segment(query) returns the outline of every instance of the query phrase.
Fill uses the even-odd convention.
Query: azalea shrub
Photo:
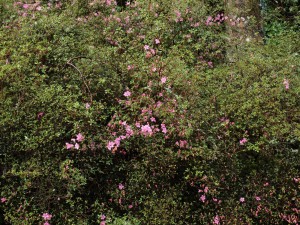
[[[299,136],[300,47],[299,33],[292,29],[283,34],[271,37],[265,45],[260,41],[237,39],[237,61],[228,60],[228,49],[232,49],[232,43],[228,43],[228,31],[250,24],[246,17],[242,19],[224,13],[224,5],[218,1],[179,1],[175,4],[162,0],[112,1],[108,0],[19,2],[0,1],[1,16],[0,41],[0,138],[0,210],[0,224],[186,224],[299,224]]]

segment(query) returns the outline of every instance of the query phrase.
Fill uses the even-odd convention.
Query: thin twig
[[[92,104],[93,99],[91,98],[93,98],[90,90],[89,87],[86,82],[84,78],[82,73],[81,72],[75,65],[70,62],[72,59],[70,59],[66,64],[71,66],[76,69],[79,73],[83,82],[87,89],[89,93],[90,97],[90,101]],[[78,58],[80,57],[75,57]],[[74,57],[73,59],[75,59]]]

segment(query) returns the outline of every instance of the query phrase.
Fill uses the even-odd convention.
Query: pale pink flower
[[[78,150],[80,146],[79,145],[77,142],[74,147],[74,148]]]
[[[39,5],[36,9],[37,11],[41,11],[42,9],[41,5],[40,7]]]
[[[166,125],[165,124],[161,124],[161,128],[163,133],[166,134],[167,132]]]
[[[244,145],[248,140],[245,138],[244,138],[239,141],[240,145]]]
[[[84,136],[80,133],[78,133],[76,137],[76,139],[78,142],[82,142],[84,140]]]
[[[47,220],[43,225],[50,225],[50,222],[49,224]]]
[[[214,218],[213,224],[217,224],[216,225],[220,224],[220,218],[217,214]]]
[[[124,188],[124,186],[121,182],[118,186],[119,191],[120,190],[123,190]]]
[[[262,199],[258,196],[257,196],[254,198],[258,201],[260,201]]]
[[[111,141],[109,141],[107,145],[107,148],[110,150],[114,147],[115,143]]]
[[[119,137],[117,138],[116,138],[114,142],[116,146],[117,147],[121,146],[120,145],[121,138]]]
[[[152,135],[153,132],[151,127],[147,124],[148,125],[143,125],[141,128],[141,133],[146,136],[148,135]]]
[[[186,148],[188,143],[187,142],[186,140],[180,140],[179,143],[180,148]]]
[[[131,92],[130,91],[126,91],[126,93],[125,91],[123,95],[126,97],[127,97],[131,96]]]
[[[86,103],[85,106],[86,109],[89,109],[90,108],[90,104],[88,103]]]
[[[144,50],[149,50],[150,49],[149,45],[144,45]]]
[[[132,136],[134,133],[131,127],[130,126],[126,126],[126,135],[128,136]]]
[[[28,9],[29,8],[29,4],[24,4],[23,7],[24,9]]]
[[[8,200],[4,197],[1,198],[1,203],[4,203]]]
[[[211,25],[213,20],[214,19],[210,16],[209,16],[206,21],[206,25]]]
[[[50,220],[51,220],[52,216],[51,214],[47,213],[43,213],[42,218],[43,216],[43,219],[47,221]]]
[[[132,65],[128,65],[127,68],[128,71],[134,69],[134,66]]]
[[[242,203],[245,202],[245,198],[243,197],[241,197],[239,201]]]
[[[160,101],[159,101],[156,103],[156,107],[159,108],[163,103]]]
[[[284,79],[283,84],[285,85],[285,89],[288,90],[289,88],[289,80],[288,79]]]
[[[136,127],[140,128],[140,124],[141,123],[137,122],[135,124]]]
[[[133,208],[133,205],[129,205],[128,208],[131,209]]]
[[[150,120],[152,122],[156,122],[156,119],[153,117],[151,117]]]
[[[155,49],[150,49],[151,54],[154,55],[156,54]]]
[[[159,39],[155,39],[155,44],[160,44],[160,40]]]
[[[206,198],[205,194],[204,196],[203,194],[200,198],[201,201],[204,202],[205,202]]]
[[[101,216],[101,220],[105,220],[106,218],[106,217],[103,213]]]
[[[207,186],[204,188],[204,192],[207,193],[209,189]]]
[[[162,84],[166,83],[167,79],[167,77],[163,77],[162,76],[161,81]]]
[[[69,149],[73,148],[74,146],[74,145],[67,142],[66,144],[66,148]]]

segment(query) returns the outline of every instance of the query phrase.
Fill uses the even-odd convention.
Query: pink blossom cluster
[[[45,221],[44,225],[50,225],[48,221],[50,221],[52,217],[52,215],[48,213],[43,213],[43,215],[42,216]]]
[[[219,25],[223,22],[229,18],[226,15],[225,17],[223,13],[220,14],[216,14],[218,15],[214,17],[210,16],[209,15],[205,23],[208,26],[214,25],[212,24],[215,23]]]
[[[146,58],[152,58],[150,57],[155,56],[156,52],[155,49],[149,47],[151,46],[147,45],[144,45],[144,49],[146,52]]]
[[[66,148],[68,149],[72,149],[74,148],[78,150],[80,147],[79,143],[83,141],[84,140],[84,136],[80,133],[79,132],[76,136],[76,140],[75,138],[71,139],[71,142],[73,143],[70,143],[66,142]]]
[[[239,141],[240,145],[243,145],[249,141],[245,138],[244,138]]]
[[[176,23],[184,21],[183,20],[183,18],[180,11],[179,10],[175,10],[175,14],[176,16],[175,21]]]
[[[106,223],[106,217],[103,213],[100,218],[101,220],[100,225],[105,225]]]
[[[188,148],[188,144],[187,140],[179,140],[179,143],[178,140],[175,144],[181,148]]]
[[[109,141],[107,145],[108,150],[110,150],[110,151],[114,148],[116,148],[120,146],[121,142],[121,140],[123,140],[129,138],[134,135],[134,131],[132,129],[130,125],[128,125],[126,121],[122,121],[118,122],[125,128],[126,133],[125,135],[121,135],[117,137],[116,137],[114,141]]]
[[[40,6],[40,2],[35,2],[37,3],[30,4],[19,2],[15,2],[14,5],[15,7],[18,6],[22,7],[25,11],[26,10],[41,11],[42,9],[41,4]]]
[[[220,217],[217,215],[214,217],[213,224],[217,224],[216,225],[220,224]]]

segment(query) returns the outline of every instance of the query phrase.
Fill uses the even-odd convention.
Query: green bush
[[[239,58],[233,64],[226,61],[226,52],[231,43],[227,42],[226,26],[221,15],[223,6],[215,1],[178,1],[178,5],[161,0],[151,2],[142,0],[133,2],[124,7],[119,6],[113,1],[72,1],[68,2],[46,1],[39,3],[0,4],[1,10],[7,10],[1,16],[2,24],[0,30],[0,138],[0,189],[2,223],[21,224],[93,224],[297,224],[297,214],[299,210],[299,117],[300,63],[299,54],[299,33],[291,29],[280,35],[270,37],[266,45],[235,40],[239,43]]]

